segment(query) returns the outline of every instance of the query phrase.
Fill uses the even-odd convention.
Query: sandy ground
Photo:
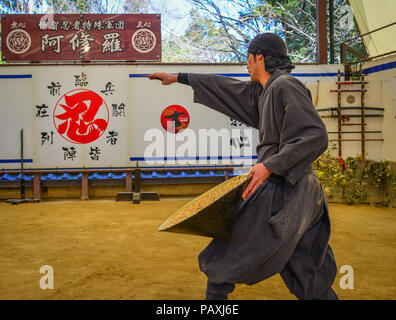
[[[161,232],[156,230],[165,219],[187,202],[187,200],[162,200],[158,202],[144,202],[139,205],[111,200],[91,201],[58,201],[13,205],[0,202],[0,299],[160,299],[203,299],[207,278],[198,270],[197,255],[210,242],[209,238]],[[332,234],[330,242],[334,250],[339,271],[333,287],[341,299],[396,299],[396,209],[331,204]],[[295,299],[278,275],[253,286],[238,285],[230,298],[234,300],[251,299],[275,300],[280,299]],[[54,290],[44,290],[40,288],[40,268],[44,265],[50,265],[54,271]],[[341,289],[340,284],[344,275],[339,272],[342,265],[352,266],[354,273],[354,289]]]

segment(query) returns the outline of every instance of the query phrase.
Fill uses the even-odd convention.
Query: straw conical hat
[[[243,201],[241,196],[244,188],[248,182],[247,175],[240,175],[224,182],[213,188],[189,202],[171,216],[159,226],[159,231],[163,231],[198,235],[222,239],[225,240],[229,239],[233,227],[239,216],[239,207]]]

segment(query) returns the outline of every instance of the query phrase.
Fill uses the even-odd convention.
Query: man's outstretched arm
[[[272,172],[268,169],[261,163],[259,163],[254,166],[251,169],[248,176],[254,175],[251,181],[246,187],[242,196],[243,199],[246,199],[257,190],[258,187],[270,176]],[[180,73],[176,75],[172,74],[162,73],[155,73],[149,76],[150,80],[156,79],[161,80],[163,85],[169,85],[176,82],[182,83],[190,86],[189,76],[188,78],[188,73]]]
[[[258,112],[258,91],[262,86],[258,83],[254,83],[250,81],[243,81],[228,77],[212,74],[186,73],[171,74],[165,73],[154,73],[148,76],[151,80],[156,79],[161,80],[163,85],[169,85],[177,82],[190,85],[194,92],[194,102],[199,103],[226,115],[233,119],[240,121],[254,128],[258,128],[259,113]]]

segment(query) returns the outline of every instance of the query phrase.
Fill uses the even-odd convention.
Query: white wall
[[[396,161],[396,81],[396,54],[364,63],[363,68],[366,74],[365,79],[369,83],[364,86],[368,90],[365,94],[365,107],[377,107],[384,108],[384,112],[378,111],[365,111],[366,114],[383,114],[384,118],[365,118],[366,126],[366,131],[381,131],[381,133],[366,134],[366,139],[384,139],[384,141],[366,141],[366,158],[373,160],[389,160]],[[335,81],[319,82],[319,98],[315,108],[337,107],[337,93],[330,93],[330,89],[337,89],[337,85]],[[356,156],[361,154],[361,141],[347,141],[342,143],[342,157]],[[361,94],[357,92],[355,93],[341,93],[342,98],[341,102],[342,106],[361,106]],[[337,131],[337,118],[332,119],[323,119],[329,132]],[[318,88],[318,84],[308,86],[312,93],[314,102],[316,102]],[[349,139],[361,139],[361,134],[343,134],[342,138]],[[342,131],[360,131],[360,126],[345,126]],[[343,86],[342,89],[359,89],[361,85],[353,85],[351,86]],[[359,114],[360,110],[346,110],[344,114]],[[347,97],[352,95],[355,99],[355,103],[347,103]],[[350,123],[360,123],[361,118],[350,118]],[[334,142],[337,148],[331,152],[334,156],[338,156],[338,144]],[[329,134],[329,139],[337,138],[337,134]],[[321,112],[321,114],[331,114],[328,112]]]
[[[313,97],[313,101],[318,103],[314,106],[318,109],[332,107],[337,107],[338,103],[338,94],[330,91],[337,88],[336,80],[335,81],[321,82],[315,86],[309,86]],[[368,84],[365,85],[367,92],[365,93],[364,104],[367,107],[378,107],[383,108],[384,104],[382,100],[382,80],[371,80],[370,77],[367,77]],[[342,158],[353,157],[361,154],[361,141],[342,141]],[[383,142],[379,141],[367,141],[365,149],[368,159],[379,160],[382,158]],[[341,106],[346,107],[361,107],[361,92],[343,92],[341,95]],[[366,131],[382,131],[384,118],[365,117]],[[361,131],[361,127],[357,125],[352,126],[342,126],[342,139],[361,139],[361,133],[346,133],[344,132]],[[338,132],[338,122],[337,118],[322,118],[327,128],[328,132]],[[366,133],[366,139],[383,139],[383,133]],[[336,147],[332,152],[333,156],[338,156],[338,141],[329,141],[329,147]],[[360,110],[343,110],[342,114],[349,115],[356,115],[360,114]],[[360,123],[362,118],[354,118],[350,117],[349,121],[345,121],[346,124],[353,123]],[[341,89],[360,89],[360,85],[344,85]],[[364,114],[385,114],[382,111],[370,110],[366,110]],[[329,133],[329,140],[338,138],[338,135]],[[352,96],[354,100],[353,104],[347,101],[347,96]],[[330,115],[332,112],[322,112],[319,115]],[[319,84],[319,99],[316,100],[318,89]]]
[[[46,65],[0,66],[0,93],[2,98],[0,102],[0,168],[19,168],[20,164],[8,161],[19,159],[19,131],[22,127],[25,133],[24,146],[24,159],[32,159],[32,163],[25,163],[25,168],[47,168],[120,167],[135,166],[137,161],[130,161],[134,157],[143,157],[145,148],[151,143],[142,139],[149,128],[156,128],[164,133],[160,121],[161,110],[172,104],[182,105],[189,112],[190,118],[189,128],[198,135],[198,130],[203,128],[232,129],[229,118],[204,106],[192,103],[192,88],[181,84],[176,84],[170,87],[162,86],[159,81],[151,81],[139,76],[156,72],[192,72],[215,73],[238,78],[242,80],[250,80],[245,65],[160,65],[153,64],[122,65]],[[109,107],[110,116],[108,126],[102,136],[93,142],[86,144],[76,144],[64,139],[56,130],[53,117],[54,109],[59,99],[66,93],[79,88],[92,90],[101,96]],[[317,83],[319,79],[319,98],[316,108],[337,106],[336,94],[328,92],[335,87],[337,69],[343,71],[341,65],[297,65],[292,73],[311,89],[314,102],[316,102]],[[366,106],[385,106],[394,102],[394,89],[393,82],[384,87],[382,80],[373,79],[368,86]],[[381,130],[386,121],[386,127],[380,137],[390,139],[394,136],[393,111],[387,111],[385,119],[368,119],[368,130]],[[370,158],[386,157],[390,160],[396,160],[395,154],[384,148],[385,143],[368,143],[367,148]],[[360,142],[345,144],[344,151],[348,154],[352,155],[360,153]],[[125,117],[112,117],[112,104],[118,105],[125,104]],[[38,105],[47,104],[49,117],[42,118],[36,117]],[[86,74],[87,87],[76,86],[75,75],[81,75],[82,72]],[[61,86],[59,95],[52,96],[48,87],[52,82],[59,82]],[[73,160],[64,158],[63,148],[75,148],[76,156]],[[41,132],[53,133],[53,143],[45,142],[41,144]],[[107,138],[110,130],[118,133],[116,144],[110,145]],[[336,120],[324,119],[329,131],[336,131]],[[99,160],[92,160],[89,154],[92,148],[100,148]],[[254,149],[250,155],[254,155],[258,140],[256,130],[250,143]],[[106,95],[101,92],[110,81],[115,91]],[[23,78],[9,79],[9,75],[31,75],[31,78]],[[144,162],[139,161],[139,166],[145,166]],[[217,164],[235,163],[222,161]],[[360,105],[357,97],[354,105]],[[207,161],[199,164],[211,164]],[[222,155],[219,150],[218,156]]]

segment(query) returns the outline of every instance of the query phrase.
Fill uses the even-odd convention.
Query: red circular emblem
[[[190,118],[189,114],[185,108],[179,105],[170,105],[164,109],[161,115],[161,123],[163,128],[169,132],[173,133],[177,133],[187,128],[189,124]]]
[[[78,144],[84,144],[92,142],[98,139],[103,134],[107,127],[109,120],[109,113],[107,105],[103,98],[93,91],[86,89],[75,89],[63,95],[58,101],[54,109],[53,116],[54,126],[61,136],[70,142]]]

